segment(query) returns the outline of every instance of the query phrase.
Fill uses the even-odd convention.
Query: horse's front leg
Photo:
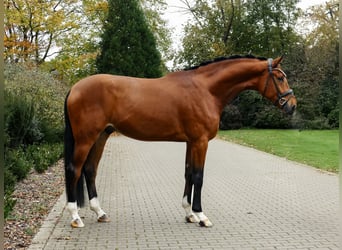
[[[192,212],[191,204],[192,198],[192,189],[193,185],[192,178],[191,154],[191,148],[190,143],[187,143],[186,157],[185,166],[185,185],[183,198],[182,205],[185,210],[186,216],[185,218],[188,223],[198,223],[199,221],[198,217]]]
[[[190,155],[191,181],[194,190],[193,195],[192,211],[198,219],[200,226],[209,227],[213,226],[209,219],[205,215],[202,210],[201,199],[201,193],[203,182],[204,165],[205,161],[206,153],[208,145],[208,140],[200,140],[196,142],[188,145],[190,146],[189,153]],[[184,204],[184,199],[183,202]]]
[[[194,195],[193,200],[192,209],[195,215],[198,217],[200,226],[209,227],[213,225],[205,214],[203,213],[201,205],[201,193],[203,181],[203,169],[194,169],[193,173],[192,178],[194,185]]]

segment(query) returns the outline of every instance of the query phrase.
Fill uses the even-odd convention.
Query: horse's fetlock
[[[182,206],[185,210],[185,208],[188,208],[192,205],[190,204],[189,204],[187,196],[184,196],[182,202]]]

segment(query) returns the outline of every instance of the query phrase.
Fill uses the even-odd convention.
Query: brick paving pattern
[[[111,222],[103,224],[96,222],[96,216],[87,206],[81,209],[80,214],[85,224],[85,228],[71,229],[70,224],[71,216],[63,209],[67,199],[62,195],[32,243],[29,250],[44,249],[200,249],[234,249],[238,250],[257,249],[263,250],[274,249],[339,249],[338,184],[338,176],[324,172],[249,148],[218,140],[210,142],[207,156],[202,193],[202,203],[204,211],[214,225],[212,228],[202,228],[192,224],[186,224],[184,218],[185,214],[181,205],[184,183],[185,143],[147,142],[136,141],[122,136],[109,138],[100,164],[97,180],[99,199],[103,208],[111,218]]]

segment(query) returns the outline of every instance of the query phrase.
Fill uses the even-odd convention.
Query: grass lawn
[[[298,162],[302,163],[333,172],[338,172],[339,160],[338,154],[339,146],[339,130],[305,130],[301,131],[295,130],[271,130],[243,129],[241,130],[237,130],[219,131],[218,135],[222,139],[244,145],[251,147]]]

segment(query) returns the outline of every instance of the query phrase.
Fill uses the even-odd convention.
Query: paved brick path
[[[112,221],[106,224],[97,223],[95,216],[87,206],[79,212],[84,218],[85,228],[75,229],[70,228],[70,215],[64,210],[65,194],[60,198],[31,245],[30,249],[192,249],[309,249],[339,249],[338,206],[338,176],[320,172],[312,168],[301,165],[255,150],[219,140],[215,140],[210,143],[206,163],[202,200],[204,211],[214,224],[213,228],[202,228],[184,222],[184,212],[181,206],[184,182],[184,170],[185,148],[184,143],[142,142],[119,136],[109,138],[100,165],[97,181],[99,197],[103,208],[109,215]]]

